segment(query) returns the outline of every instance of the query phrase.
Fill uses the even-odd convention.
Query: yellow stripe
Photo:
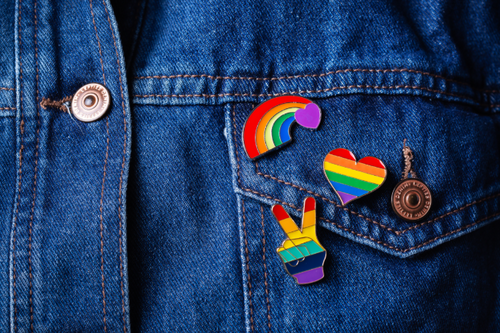
[[[348,168],[333,164],[326,162],[324,164],[324,169],[330,171],[343,175],[375,184],[380,185],[384,180],[384,178],[376,176]]]
[[[290,113],[294,113],[300,108],[289,108],[282,111],[281,111],[274,116],[273,117],[266,126],[265,133],[265,142],[268,149],[270,150],[276,147],[276,146],[273,141],[272,134],[272,132],[274,124],[278,118],[285,114]]]
[[[314,240],[318,239],[317,238],[316,234],[316,230],[315,226],[311,226],[304,228],[302,231],[298,230],[290,232],[287,234],[290,239],[298,239],[304,237],[308,237]]]
[[[317,238],[302,237],[302,238],[292,240],[288,239],[283,242],[282,246],[281,246],[277,249],[277,253],[278,252],[284,251],[293,247],[296,246],[306,243],[312,240],[315,241],[318,246],[324,250],[326,249],[318,242]]]
[[[291,248],[295,246],[309,242],[312,239],[305,237],[301,238],[292,240],[288,239],[284,241],[282,245],[278,250],[278,252]]]
[[[269,150],[266,145],[265,140],[265,129],[270,119],[275,115],[281,111],[293,107],[302,108],[306,107],[304,103],[298,103],[292,102],[290,103],[286,103],[276,106],[267,112],[261,119],[257,127],[256,132],[256,141],[257,147],[260,153],[267,152]]]

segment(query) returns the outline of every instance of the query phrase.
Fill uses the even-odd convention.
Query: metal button
[[[79,120],[83,122],[92,122],[101,118],[109,108],[110,104],[110,95],[108,90],[100,84],[96,83],[90,83],[80,88],[73,97],[71,106],[73,115]]]
[[[399,182],[393,191],[391,203],[394,210],[401,218],[411,221],[415,221],[424,217],[430,210],[432,203],[432,196],[428,187],[421,180],[413,178],[408,178]]]

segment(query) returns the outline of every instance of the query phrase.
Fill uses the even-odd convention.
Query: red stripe
[[[295,102],[308,104],[313,102],[302,97],[296,96],[284,96],[271,99],[261,104],[251,113],[244,126],[243,133],[243,143],[248,156],[252,159],[256,157],[260,154],[257,147],[256,142],[256,131],[259,123],[262,117],[271,109],[278,105],[286,103]]]
[[[385,170],[386,169],[384,163],[383,165],[382,161],[377,158],[369,156],[361,159],[358,163],[361,163],[376,167],[380,168]]]
[[[316,203],[315,199],[311,197],[307,197],[304,202],[304,213],[309,211],[317,209],[316,208]]]
[[[281,205],[275,205],[272,207],[272,211],[278,221],[284,220],[290,216],[288,214]]]
[[[345,158],[351,160],[356,161],[356,159],[354,155],[348,150],[343,148],[337,148],[339,149],[332,150],[329,154]]]

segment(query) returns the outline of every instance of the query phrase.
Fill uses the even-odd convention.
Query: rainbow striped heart
[[[387,173],[386,168],[382,161],[377,158],[371,156],[362,158],[357,163],[355,156],[347,149],[340,148],[331,151],[326,157],[324,161],[324,171],[327,178],[340,199],[343,205],[374,191],[382,185],[386,178]]]

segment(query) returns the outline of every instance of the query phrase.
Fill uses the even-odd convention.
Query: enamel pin
[[[355,156],[347,149],[340,148],[331,151],[325,158],[324,163],[324,169],[325,175],[341,201],[343,205],[368,194],[379,188],[385,180],[387,175],[387,171],[385,166],[382,161],[377,158],[371,156],[365,157],[356,162]]]
[[[294,278],[297,284],[301,285],[313,283],[321,280],[324,276],[323,266],[326,258],[327,253],[325,249],[319,242],[316,235],[316,202],[314,198],[309,197],[304,200],[303,210],[302,225],[300,230],[295,222],[284,209],[281,205],[273,205],[272,212],[282,228],[288,237],[277,250],[278,255],[279,255],[288,274]]]
[[[260,157],[266,153],[291,142],[291,131],[292,125],[296,122],[303,127],[311,129],[317,129],[321,120],[321,111],[319,107],[311,101],[305,98],[297,96],[284,96],[271,99],[261,104],[254,109],[248,118],[243,128],[242,134],[243,138],[243,144],[246,152],[250,159],[255,159]]]
[[[391,202],[394,212],[400,217],[409,221],[416,221],[421,219],[427,215],[432,205],[432,196],[430,191],[426,184],[422,180],[418,179],[417,175],[413,168],[412,163],[414,155],[410,147],[406,146],[406,138],[403,143],[403,154],[405,161],[405,167],[403,172],[401,181],[397,184],[392,193]],[[410,173],[411,178],[407,177]]]

